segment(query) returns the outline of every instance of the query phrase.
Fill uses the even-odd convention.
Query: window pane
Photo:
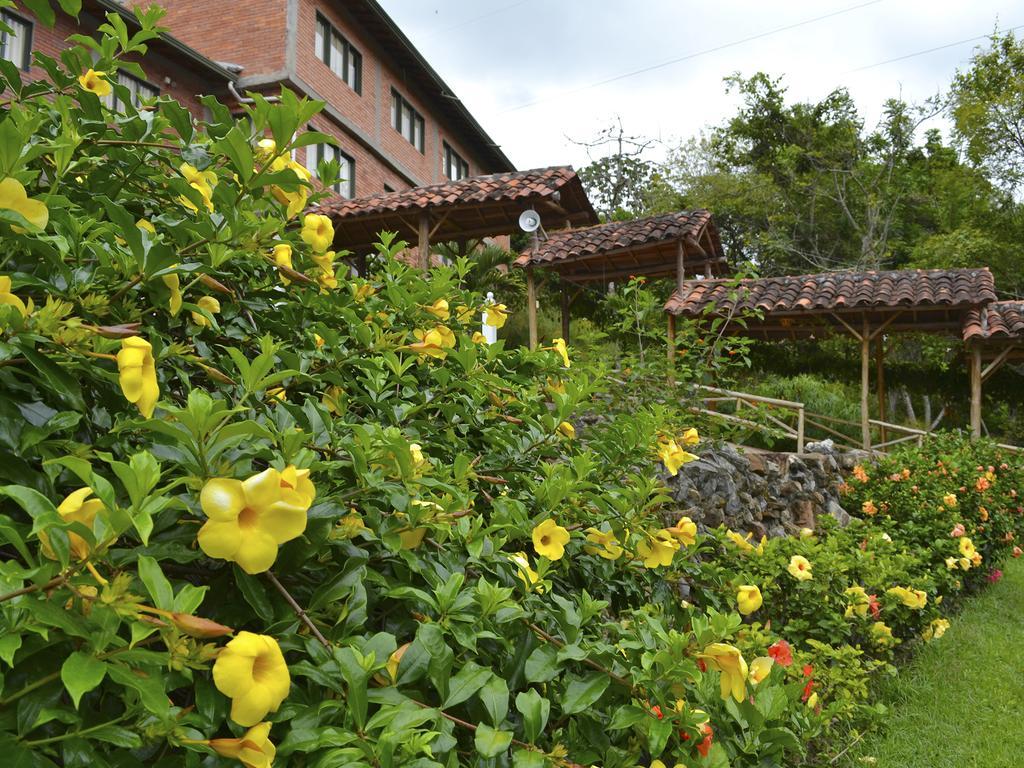
[[[343,39],[338,36],[333,32],[331,36],[330,65],[331,70],[338,76],[343,78],[345,61],[344,43]]]
[[[391,114],[391,121],[392,125],[395,129],[400,131],[401,129],[400,114],[401,116],[400,107],[400,98],[397,93],[393,91],[392,93]]]
[[[415,128],[414,125],[414,113],[412,107],[407,103],[403,103],[402,107],[403,117],[403,133],[409,141],[414,143]]]
[[[27,68],[29,63],[27,45],[29,34],[29,24],[9,14],[3,13],[3,20],[13,29],[13,34],[9,35],[4,33],[0,42],[0,55],[5,59],[14,63],[20,68]]]
[[[359,54],[350,46],[348,48],[348,67],[346,81],[353,90],[360,91],[360,81],[361,58]]]
[[[316,57],[326,63],[328,61],[327,57],[327,50],[325,45],[325,41],[328,35],[325,21],[318,17],[316,25],[315,40],[314,44]]]
[[[424,149],[424,122],[423,118],[416,114],[415,125],[415,132],[413,144],[422,152]]]
[[[318,178],[317,169],[319,159],[318,155],[320,150],[323,145],[309,145],[306,149],[306,155],[305,166],[313,178]]]
[[[340,182],[336,190],[344,197],[352,197],[354,189],[354,164],[351,158],[344,155],[339,155],[339,172]]]

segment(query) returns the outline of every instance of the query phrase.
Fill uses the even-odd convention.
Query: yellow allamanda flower
[[[684,450],[680,447],[674,439],[664,439],[659,442],[658,453],[661,459],[670,475],[675,476],[677,475],[681,466],[699,458],[699,457]]]
[[[108,96],[112,91],[112,84],[106,79],[107,73],[103,71],[97,71],[90,68],[83,74],[78,77],[78,81],[82,89],[92,93],[101,98]]]
[[[755,658],[750,664],[749,669],[748,680],[751,684],[756,686],[768,677],[774,665],[774,659],[769,656]]]
[[[219,300],[211,296],[202,296],[196,303],[197,306],[212,315],[219,313],[221,309]],[[192,311],[191,316],[194,323],[201,327],[210,327],[211,324],[208,318],[200,312]]]
[[[742,702],[746,695],[746,682],[748,675],[748,666],[741,653],[738,649],[731,645],[723,643],[712,643],[706,647],[698,657],[705,660],[709,667],[720,672],[720,690],[722,699],[728,699],[730,695],[738,702]]]
[[[863,586],[855,585],[845,589],[845,594],[852,599],[847,606],[844,613],[844,618],[850,619],[856,617],[865,618],[869,609],[871,600]]]
[[[277,641],[269,636],[242,631],[219,652],[213,667],[214,684],[220,692],[232,699],[231,719],[243,727],[255,726],[270,712],[276,712],[288,695],[290,687],[290,673]]]
[[[183,300],[183,295],[180,286],[180,276],[176,273],[169,273],[161,276],[161,280],[168,289],[170,293],[168,306],[172,316],[176,316],[181,311]]]
[[[886,647],[895,644],[895,639],[892,633],[892,629],[883,622],[878,621],[873,623],[870,630],[873,641],[878,645],[882,647]]]
[[[488,342],[487,338],[484,334],[479,331],[475,331],[471,337],[471,341],[475,344],[484,344]]]
[[[929,641],[941,638],[950,626],[950,622],[944,618],[937,618],[931,622],[921,635],[925,641]]]
[[[352,283],[352,288],[354,300],[358,303],[362,303],[372,296],[376,293],[376,288],[371,284],[365,282],[357,285]]]
[[[699,432],[696,428],[692,427],[685,430],[682,435],[681,441],[684,446],[691,447],[698,444],[700,440]]]
[[[213,190],[219,182],[215,172],[211,170],[200,171],[194,166],[188,163],[183,163],[179,167],[179,171],[193,189],[197,189],[206,207],[211,213],[214,209],[212,199]],[[198,210],[194,203],[185,196],[180,196],[179,200],[186,207],[194,212]]]
[[[276,559],[279,546],[301,535],[306,530],[307,512],[317,493],[306,469],[298,469],[290,465],[283,471],[269,468],[243,481],[229,478],[213,478],[204,485],[200,495],[200,504],[208,519],[198,533],[199,547],[210,557],[235,562],[250,575],[267,571]]]
[[[497,329],[502,328],[506,323],[508,316],[507,307],[503,304],[490,304],[485,307],[484,323]],[[564,357],[567,361],[567,351]],[[559,351],[560,355],[563,352]]]
[[[335,235],[333,225],[329,217],[321,214],[310,213],[305,215],[300,235],[303,241],[309,245],[315,253],[321,253],[327,251],[333,242]]]
[[[572,439],[576,437],[576,432],[574,427],[569,421],[562,421],[557,428],[557,432],[558,432],[568,438]]]
[[[276,266],[290,269],[294,269],[292,259],[292,247],[286,243],[279,243],[274,246],[272,250],[272,258]],[[282,273],[279,272],[279,278],[283,285],[289,285],[292,281]]]
[[[116,357],[119,370],[119,384],[126,399],[136,405],[142,415],[147,419],[151,417],[159,397],[159,386],[157,381],[155,363],[150,342],[137,336],[122,339],[122,349],[118,352]]]
[[[567,345],[564,339],[560,338],[555,338],[553,341],[553,345],[552,349],[560,355],[563,361],[565,368],[570,368],[571,366],[570,358],[569,358]]]
[[[284,155],[275,159],[271,165],[271,171],[276,172],[290,170],[300,183],[296,185],[294,191],[288,191],[277,185],[273,185],[270,189],[273,196],[281,203],[287,205],[286,218],[291,219],[303,211],[307,205],[310,188],[307,186],[312,177],[308,169]],[[267,156],[268,157],[276,152],[276,144]]]
[[[743,615],[748,615],[759,609],[763,603],[763,598],[759,588],[755,585],[742,585],[738,588],[737,597],[738,610]]]
[[[449,304],[447,300],[443,298],[439,298],[430,305],[424,307],[425,310],[439,320],[443,321],[447,321],[450,316]]]
[[[529,559],[525,552],[519,552],[507,555],[509,559],[518,569],[517,574],[524,583],[527,590],[535,590],[541,594],[544,590],[543,584],[540,581],[539,575],[530,565]]]
[[[584,550],[589,554],[596,555],[609,560],[618,560],[624,553],[624,549],[619,543],[614,533],[610,531],[601,531],[592,527],[586,530],[586,540],[591,543],[584,545]]]
[[[321,287],[322,291],[329,289],[336,289],[339,284],[335,273],[334,262],[336,255],[336,251],[329,251],[319,255],[315,254],[311,257],[320,269],[317,279]]]
[[[697,525],[691,518],[685,516],[680,518],[675,525],[669,528],[665,529],[670,533],[683,545],[688,546],[692,546],[696,543]]]
[[[267,722],[262,722],[250,728],[239,738],[223,739],[214,739],[204,742],[212,749],[223,757],[240,761],[247,768],[271,768],[273,760],[276,754],[276,748],[269,738],[271,723]]]
[[[276,142],[273,138],[265,137],[257,142],[254,153],[257,159],[266,162],[277,153],[277,147]]]
[[[651,569],[671,565],[674,556],[681,546],[678,540],[668,529],[662,529],[652,536],[648,535],[637,544],[637,552],[646,568]]]
[[[46,229],[49,217],[48,207],[40,200],[29,198],[23,185],[16,179],[8,177],[0,181],[0,209],[13,211],[19,214],[30,224],[40,229]],[[22,228],[14,226],[13,229],[17,232],[23,232]]]
[[[476,313],[475,309],[466,305],[459,305],[456,309],[456,317],[459,322],[464,324],[472,321]]]
[[[30,298],[27,305],[21,298],[11,292],[12,281],[9,276],[0,276],[0,305],[13,306],[23,317],[27,317],[31,313],[33,306]]]
[[[812,565],[805,557],[798,555],[793,555],[787,568],[789,574],[799,581],[805,581],[812,579]]]
[[[921,610],[927,605],[927,593],[921,590],[905,588],[898,586],[886,590],[886,594],[894,596],[901,601],[903,605],[914,610]]]
[[[69,523],[79,523],[92,530],[96,515],[105,508],[103,502],[97,498],[89,498],[93,493],[91,488],[86,487],[77,490],[68,495],[56,509],[63,520]],[[70,547],[71,556],[78,560],[84,560],[89,557],[90,549],[88,542],[80,535],[72,531],[67,531]],[[50,559],[57,559],[46,532],[41,530],[39,537],[43,554]]]
[[[564,549],[570,538],[570,534],[568,530],[560,526],[552,519],[548,518],[534,527],[531,535],[535,551],[537,555],[553,561],[559,560],[564,554]]]

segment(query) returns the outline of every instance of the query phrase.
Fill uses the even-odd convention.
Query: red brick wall
[[[157,44],[152,44],[145,58],[135,58],[145,72],[147,81],[159,89],[161,95],[170,95],[199,117],[203,117],[204,109],[197,98],[202,94],[213,93],[223,98],[223,83],[211,81],[201,77],[171,60],[169,51]],[[13,11],[33,23],[32,50],[59,60],[60,52],[68,46],[66,39],[73,34],[83,34],[94,35],[101,19],[83,13],[78,23],[71,17],[58,12],[56,23],[52,29],[40,23],[20,2]],[[22,78],[27,81],[38,80],[46,75],[41,68],[33,65],[28,73],[22,72]]]
[[[158,0],[167,13],[161,24],[175,37],[214,61],[244,65],[243,78],[273,75],[286,69],[287,27],[287,0],[233,0],[229,2],[210,0]],[[130,0],[129,5],[150,5],[152,0]]]

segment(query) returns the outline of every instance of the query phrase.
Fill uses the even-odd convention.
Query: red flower
[[[790,646],[787,641],[781,639],[768,648],[768,655],[777,663],[784,667],[788,667],[793,664],[793,660]]]
[[[880,604],[875,595],[869,595],[868,597],[869,601],[868,605],[874,619],[877,620],[880,618]]]
[[[993,569],[990,573],[987,578],[990,583],[997,583],[1003,576],[1002,570],[997,569]]]
[[[810,697],[813,691],[814,683],[813,679],[808,681],[803,690],[801,698],[801,702],[806,702]]]
[[[807,664],[803,667],[802,672],[803,676],[809,678],[813,676],[813,665]]]
[[[701,756],[706,758],[708,756],[713,740],[713,730],[709,724],[705,723],[703,727],[703,732],[705,733],[705,737],[696,747]]]
[[[697,665],[700,671],[703,673],[707,672],[707,666],[706,662],[702,659],[697,659]]]
[[[660,706],[655,705],[651,707],[651,712],[656,716],[658,720],[662,720],[664,716]]]

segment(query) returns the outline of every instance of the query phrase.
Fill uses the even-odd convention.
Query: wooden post
[[[527,308],[529,332],[529,349],[534,350],[538,347],[537,309],[537,298],[535,281],[532,267],[528,267],[526,271],[527,277]]]
[[[805,437],[805,409],[802,407],[798,409],[797,416],[797,453],[804,453]]]
[[[677,290],[682,297],[683,286],[685,278],[685,249],[683,240],[681,238],[677,244]]]
[[[430,226],[430,219],[429,210],[424,210],[419,217],[419,222],[418,243],[420,267],[424,270],[430,269],[430,248],[429,244]]]
[[[870,365],[870,337],[868,320],[866,314],[863,321],[863,327],[861,335],[861,405],[862,446],[864,450],[871,450],[871,444],[869,401]]]
[[[563,282],[561,288],[561,317],[562,337],[568,345],[570,342],[570,304],[569,287],[567,283]]]
[[[879,408],[878,412],[880,421],[887,421],[886,396],[884,370],[884,337],[882,333],[878,333],[876,347],[876,358],[875,362],[876,370],[876,385]],[[885,427],[880,427],[880,441],[885,444],[887,437],[887,433]]]
[[[667,313],[667,355],[670,383],[674,383],[674,375],[676,351],[676,345],[675,341],[676,331],[676,319],[675,314]]]
[[[972,439],[980,439],[982,429],[982,363],[980,345],[972,344],[969,351],[971,399],[970,404],[970,418]]]

